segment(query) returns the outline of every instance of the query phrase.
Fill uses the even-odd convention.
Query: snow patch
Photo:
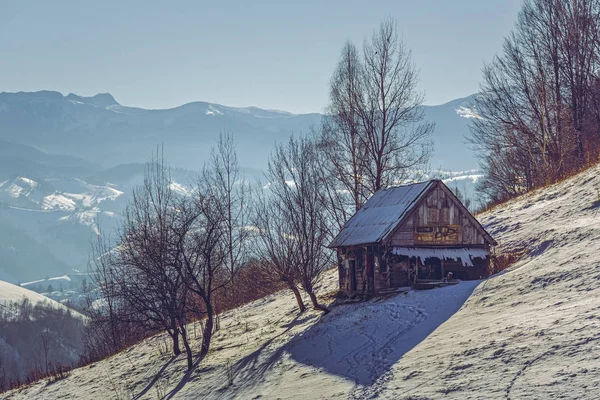
[[[181,195],[189,195],[191,192],[191,190],[185,186],[174,181],[172,181],[169,185],[169,189],[176,193],[180,194]]]
[[[214,115],[212,116],[220,115],[224,115],[223,113],[212,105],[209,105],[205,112],[207,116],[208,115]]]
[[[42,209],[46,210],[55,209],[65,210],[70,211],[74,211],[76,208],[76,203],[72,200],[65,196],[58,193],[54,193],[54,194],[44,197],[42,201]]]
[[[468,108],[464,106],[460,106],[457,110],[456,108],[456,113],[461,117],[469,119],[471,118],[476,119],[484,119],[479,115],[478,115],[476,111],[470,108]]]

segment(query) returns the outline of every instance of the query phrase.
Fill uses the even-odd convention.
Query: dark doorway
[[[438,280],[442,280],[441,261],[439,258],[426,258],[423,265],[419,267],[419,279]]]

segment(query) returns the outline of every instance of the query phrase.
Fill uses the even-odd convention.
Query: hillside
[[[3,306],[11,302],[19,302],[25,298],[29,300],[34,305],[41,302],[62,309],[66,309],[62,304],[53,301],[42,295],[25,288],[6,282],[0,280],[0,306]]]
[[[251,398],[367,398],[412,399],[596,398],[600,397],[600,320],[598,316],[600,288],[598,239],[600,167],[595,167],[567,181],[515,200],[481,216],[481,221],[500,244],[497,250],[520,249],[526,252],[524,258],[506,272],[481,282],[473,281],[430,291],[414,291],[364,303],[335,306],[329,315],[322,317],[313,311],[297,316],[292,294],[281,292],[222,315],[222,330],[216,334],[209,357],[189,376],[185,375],[185,359],[172,360],[160,350],[164,339],[156,337],[102,362],[76,370],[69,378],[48,386],[42,382],[8,395],[8,399],[42,398],[55,399],[70,395],[79,398],[111,398],[136,396],[149,399],[168,393],[174,398],[246,399]],[[323,295],[335,290],[337,273],[330,270],[319,293]],[[192,341],[199,348],[199,337]]]
[[[8,384],[18,380],[22,382],[29,376],[34,376],[40,369],[53,368],[58,365],[70,365],[78,362],[83,349],[82,331],[85,319],[83,315],[41,295],[24,288],[0,280],[0,390],[6,388]]]

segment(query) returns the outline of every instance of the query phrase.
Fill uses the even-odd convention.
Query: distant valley
[[[120,105],[109,93],[86,97],[44,91],[32,93],[0,93],[0,254],[0,280],[19,283],[87,270],[90,244],[100,229],[108,234],[114,233],[133,187],[142,180],[145,164],[160,144],[164,145],[165,158],[173,167],[173,182],[178,188],[185,187],[208,157],[215,138],[225,129],[235,135],[240,163],[248,179],[261,178],[274,142],[286,140],[291,134],[306,132],[321,122],[321,114],[297,114],[251,107],[241,108],[201,102],[196,102],[166,110],[148,110]],[[479,175],[476,159],[465,143],[470,118],[477,116],[472,110],[473,95],[438,106],[423,106],[426,119],[437,123],[434,133],[435,153],[431,161],[432,177],[444,179],[449,186],[473,196],[473,186]]]

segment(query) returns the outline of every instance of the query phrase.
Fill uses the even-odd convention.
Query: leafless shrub
[[[509,268],[517,262],[523,255],[523,253],[518,251],[504,251],[504,252],[493,254],[491,257],[489,269],[489,276],[503,271]]]
[[[255,252],[263,269],[261,277],[282,282],[295,294],[300,312],[304,311],[304,304],[297,287],[299,285],[310,297],[314,308],[327,312],[329,311],[317,301],[315,290],[321,279],[322,273],[329,265],[332,253],[325,247],[331,239],[331,232],[326,209],[327,199],[320,170],[319,155],[315,143],[307,137],[291,138],[286,145],[278,145],[270,160],[267,178],[270,184],[257,195],[256,225],[259,231],[255,248]]]

